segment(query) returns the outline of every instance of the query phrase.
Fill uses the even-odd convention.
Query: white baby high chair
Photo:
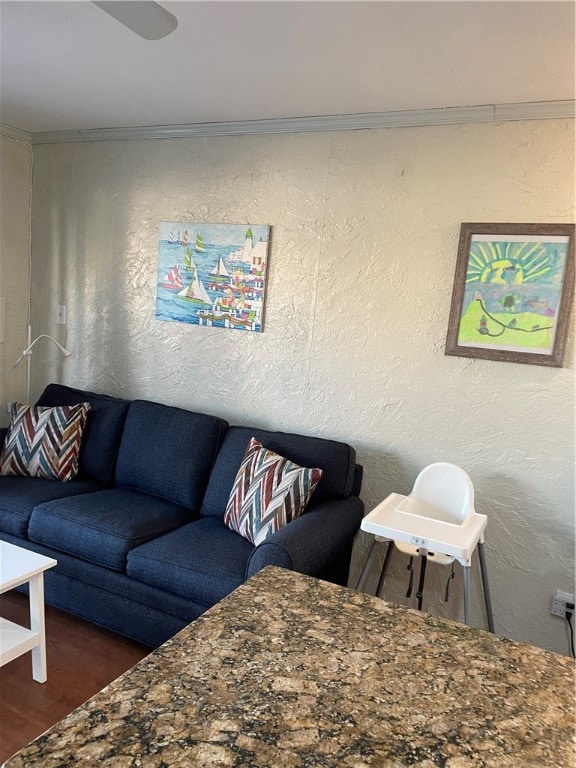
[[[375,555],[376,542],[389,541],[376,593],[381,596],[383,592],[384,581],[394,547],[406,554],[420,559],[420,573],[417,593],[418,609],[422,609],[422,596],[427,560],[450,566],[456,560],[461,564],[463,571],[465,624],[470,624],[470,569],[473,552],[478,547],[483,587],[489,630],[494,633],[494,626],[486,565],[483,534],[487,523],[487,516],[476,513],[474,507],[474,490],[471,480],[465,471],[456,465],[439,461],[424,468],[417,477],[412,491],[407,497],[393,492],[362,520],[361,529],[375,536],[367,561],[358,580],[356,589],[362,590]]]

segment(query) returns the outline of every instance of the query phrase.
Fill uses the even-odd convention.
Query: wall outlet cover
[[[560,617],[565,618],[567,609],[566,607],[568,603],[574,605],[575,595],[558,590],[557,590],[553,598],[551,608],[551,614]]]

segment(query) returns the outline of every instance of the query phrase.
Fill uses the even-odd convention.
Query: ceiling
[[[171,125],[365,113],[524,102],[570,100],[575,98],[575,3],[552,0],[468,1],[321,1],[255,2],[244,0],[196,2],[165,0],[161,4],[178,18],[178,28],[163,40],[145,41],[87,0],[0,0],[0,121],[29,133],[86,129]]]

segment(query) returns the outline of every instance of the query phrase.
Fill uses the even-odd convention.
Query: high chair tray
[[[472,511],[462,524],[432,518],[416,512],[418,508],[416,501],[400,494],[393,493],[380,503],[362,520],[361,530],[382,538],[400,541],[461,559],[470,559],[482,535],[487,523],[487,517]],[[423,512],[430,511],[431,504],[419,507]]]

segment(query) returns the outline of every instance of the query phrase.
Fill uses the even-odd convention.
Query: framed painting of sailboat
[[[269,251],[270,225],[238,225],[162,222],[159,229],[156,305],[156,319],[246,331],[262,332],[263,326],[266,274]]]

